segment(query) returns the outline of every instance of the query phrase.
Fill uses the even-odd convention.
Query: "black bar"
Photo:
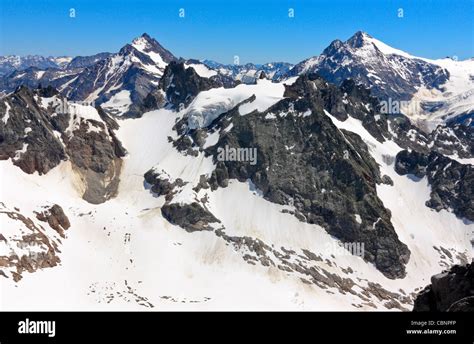
[[[108,344],[113,340],[119,343],[139,343],[146,342],[155,343],[175,341],[181,341],[188,338],[194,342],[214,340],[224,342],[236,340],[240,342],[255,342],[259,337],[267,343],[271,340],[283,341],[283,338],[288,338],[288,342],[295,343],[306,338],[304,343],[339,343],[343,340],[349,343],[382,342],[399,343],[474,343],[474,318],[472,313],[420,313],[398,312],[305,312],[295,313],[274,312],[270,313],[260,312],[249,313],[245,312],[234,313],[204,312],[15,312],[2,312],[0,316],[0,344],[21,343],[87,343],[102,340]],[[54,337],[45,334],[19,334],[19,323],[26,320],[33,321],[55,321]],[[407,333],[415,330],[423,333]],[[445,331],[434,335],[433,331]]]

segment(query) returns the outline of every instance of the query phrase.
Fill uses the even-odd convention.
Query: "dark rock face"
[[[220,85],[221,83],[223,88],[231,88],[243,83],[239,80],[235,79],[231,72],[227,73],[222,70],[220,66],[225,66],[216,62],[215,65],[211,65],[207,64],[207,60],[201,62],[200,60],[193,59],[189,59],[185,60],[181,58],[177,62],[184,62],[187,68],[191,67],[191,68],[195,69],[195,65],[201,65],[211,70],[214,70],[217,74],[207,78],[217,81]],[[221,67],[224,68],[226,67]]]
[[[461,158],[470,158],[474,157],[474,127],[471,126],[453,122],[438,126],[437,128],[429,133],[425,132],[411,123],[408,117],[400,114],[387,116],[392,139],[395,142],[401,147],[412,150],[428,154],[433,150],[447,156],[457,155]]]
[[[161,173],[153,169],[148,170],[144,176],[146,183],[151,184],[151,190],[157,197],[164,195],[167,202],[171,201],[173,197],[176,192],[174,189],[177,187],[183,187],[186,183],[180,178],[175,179],[177,180],[172,180],[170,176],[166,175],[165,173]]]
[[[198,75],[195,70],[191,67],[186,68],[183,62],[171,62],[166,68],[158,86],[166,93],[166,100],[176,108],[179,108],[181,103],[185,107],[189,105],[196,95],[203,91],[208,90],[212,88],[223,87],[225,86],[219,76],[214,76],[210,78],[205,78]],[[226,85],[232,87],[236,84]]]
[[[125,151],[113,131],[119,128],[116,121],[99,108],[97,110],[100,118],[96,120],[83,118],[69,108],[64,111],[57,111],[57,107],[53,103],[43,104],[44,97],[56,97],[57,102],[67,104],[65,99],[57,95],[57,91],[50,87],[43,89],[32,90],[25,87],[21,87],[11,95],[4,98],[0,105],[0,113],[2,117],[0,124],[0,159],[6,160],[11,158],[13,163],[29,174],[36,172],[43,175],[64,160],[70,160],[73,168],[77,171],[84,184],[84,191],[83,198],[92,203],[101,203],[114,196],[118,186],[121,164],[121,157],[125,156]],[[76,123],[71,128],[71,123]]]
[[[391,215],[377,196],[376,185],[382,182],[377,164],[371,156],[366,145],[359,136],[349,131],[339,130],[325,113],[324,108],[342,120],[347,119],[347,113],[362,119],[363,124],[382,141],[387,134],[384,121],[378,122],[364,111],[358,97],[366,97],[361,91],[353,88],[354,97],[314,75],[301,76],[293,85],[287,87],[284,98],[261,114],[256,111],[244,116],[239,116],[237,107],[215,119],[206,130],[222,132],[217,143],[203,151],[213,156],[217,167],[208,181],[211,188],[226,187],[229,179],[236,179],[242,182],[249,180],[262,192],[264,198],[274,203],[295,206],[295,217],[302,221],[323,226],[328,232],[344,242],[359,242],[365,245],[364,259],[372,263],[389,278],[399,278],[405,275],[405,265],[408,261],[410,253],[406,245],[399,241],[390,220]],[[256,164],[251,164],[247,161],[232,161],[219,159],[219,150],[227,146],[237,149],[256,149],[257,155]],[[198,143],[203,150],[202,129],[185,131],[186,120],[175,125],[179,133],[192,137],[187,146],[176,145],[187,150]],[[222,130],[231,124],[233,128],[228,131]],[[352,101],[345,103],[341,101],[346,98]]]
[[[161,89],[157,88],[149,93],[145,98],[143,102],[141,110],[143,113],[154,110],[159,109],[165,106],[166,103],[165,94]]]
[[[450,312],[474,312],[474,296],[470,296],[472,297],[467,297],[462,299],[455,302],[449,307],[447,311]]]
[[[393,134],[392,137],[393,141],[397,143],[401,147],[408,149],[415,150],[421,152],[429,153],[430,149],[436,149],[436,147],[430,136],[412,124],[410,120],[406,116],[399,114],[395,115],[391,115],[389,119],[389,125],[390,129]]]
[[[204,200],[200,203],[196,201],[189,204],[172,203],[173,198],[180,188],[188,184],[179,178],[173,179],[163,171],[160,172],[154,169],[150,169],[144,176],[146,183],[151,186],[151,190],[156,197],[165,196],[165,203],[161,208],[162,216],[171,223],[179,226],[189,232],[208,230],[213,230],[212,223],[221,223],[206,207]]]
[[[430,139],[438,152],[442,154],[451,155],[456,154],[461,158],[470,158],[474,157],[474,125],[452,122],[451,122],[442,126],[438,126],[435,130],[430,133]]]
[[[65,142],[68,150],[68,154],[77,167],[85,169],[90,169],[96,172],[103,173],[107,170],[110,160],[115,159],[115,151],[113,146],[108,142],[108,138],[97,132],[87,132],[88,128],[88,124],[82,122],[77,130],[75,130],[73,135]],[[95,122],[94,124],[102,130],[106,129],[102,122]],[[89,139],[94,141],[94,145],[87,144]]]
[[[115,135],[114,130],[118,129],[118,125],[116,121],[105,113],[101,108],[97,108],[98,113],[104,123],[98,122],[93,120],[81,121],[79,127],[74,130],[72,135],[63,139],[66,145],[66,149],[69,157],[85,182],[86,188],[83,195],[84,199],[91,203],[96,204],[102,203],[116,195],[120,178],[120,174],[122,163],[121,158],[125,156],[126,151],[119,140]],[[98,131],[90,131],[91,125],[99,129]]]
[[[474,221],[474,173],[472,165],[465,165],[442,155],[436,152],[432,152],[428,154],[405,150],[398,153],[396,157],[395,169],[398,174],[402,175],[411,174],[418,178],[422,178],[426,176],[431,187],[430,200],[427,200],[426,205],[438,211],[442,209],[451,209],[459,217]]]
[[[297,64],[288,72],[287,76],[295,76],[304,73],[316,72],[330,82],[340,85],[347,79],[352,79],[370,89],[373,94],[383,100],[389,99],[408,100],[417,91],[417,87],[424,86],[428,88],[438,88],[448,80],[449,74],[447,70],[419,59],[405,57],[398,55],[384,55],[371,41],[372,37],[362,32],[358,32],[345,42],[338,40],[333,41],[323,52],[320,56],[310,58]]]
[[[474,311],[474,264],[471,263],[465,266],[453,266],[450,270],[434,276],[431,279],[431,285],[426,287],[415,299],[413,311],[417,312],[430,311]]]
[[[194,202],[190,204],[165,204],[161,209],[163,217],[171,223],[179,226],[190,232],[208,230],[214,229],[208,224],[213,223],[220,223],[220,221],[211,214],[208,210],[204,208],[197,202]]]
[[[31,90],[25,87],[20,87],[15,93],[10,96],[4,98],[0,105],[0,111],[4,120],[0,122],[0,159],[4,160],[11,158],[13,163],[18,166],[25,172],[30,174],[37,171],[41,174],[47,173],[52,168],[59,164],[59,162],[66,159],[65,149],[59,139],[52,133],[56,129],[50,119],[51,113],[39,107],[35,100],[35,93]]]
[[[103,203],[108,199],[115,196],[118,186],[121,167],[121,158],[124,155],[117,155],[117,147],[109,141],[109,136],[102,133],[107,130],[101,122],[93,123],[101,129],[101,132],[88,132],[89,124],[82,122],[79,127],[74,131],[74,135],[65,139],[66,149],[69,157],[84,179],[86,187],[83,198],[89,202],[95,204]],[[108,183],[104,183],[105,180],[112,180]]]
[[[418,178],[423,178],[426,174],[426,167],[428,164],[429,158],[430,157],[422,153],[416,152],[411,152],[404,150],[397,154],[396,160],[395,171],[401,175],[412,174]]]
[[[284,95],[293,98],[306,98],[303,102],[304,106],[314,105],[320,113],[326,110],[340,121],[344,121],[348,118],[348,114],[361,121],[365,129],[375,138],[380,142],[384,142],[388,138],[392,137],[388,130],[388,116],[384,115],[379,112],[380,104],[378,99],[372,96],[370,92],[361,85],[356,85],[353,80],[345,80],[340,87],[338,87],[326,81],[317,74],[311,73],[300,77],[291,86],[287,86]]]
[[[43,87],[40,84],[37,89],[35,91],[40,97],[44,97],[47,98],[55,96],[59,96],[59,93],[56,88],[55,88],[51,86]]]
[[[209,224],[221,222],[206,208],[205,203],[193,202],[189,204],[171,203],[178,189],[187,184],[182,179],[178,178],[174,180],[168,175],[164,171],[160,172],[154,169],[151,169],[144,174],[145,182],[151,186],[151,190],[156,197],[165,196],[166,203],[161,208],[161,212],[164,218],[173,224],[181,227],[190,232],[215,229]]]

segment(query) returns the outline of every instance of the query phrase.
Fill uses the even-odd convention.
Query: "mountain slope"
[[[383,113],[380,101],[366,87],[349,78],[336,85],[311,72],[276,82],[260,76],[250,84],[239,83],[196,60],[177,60],[146,34],[115,53],[79,71],[56,91],[53,87],[30,88],[23,86],[0,99],[0,220],[6,234],[0,241],[1,309],[63,309],[256,310],[411,310],[417,292],[429,283],[431,275],[455,264],[464,264],[472,259],[472,165],[467,164],[472,156],[472,133],[464,123],[443,123],[430,133],[423,132],[401,113]],[[70,101],[66,96],[97,103],[95,107]],[[376,59],[389,48],[374,47]],[[346,48],[361,49],[355,41]]]
[[[3,183],[3,198],[26,213],[47,202],[61,205],[71,224],[67,239],[63,241],[60,266],[24,275],[17,287],[6,279],[1,279],[4,309],[158,309],[285,309],[289,310],[410,309],[415,291],[428,283],[431,276],[444,266],[463,262],[470,254],[470,243],[466,235],[467,224],[446,210],[435,211],[425,206],[430,189],[425,179],[415,181],[394,171],[392,158],[402,149],[390,140],[374,138],[377,128],[372,128],[369,120],[360,120],[356,98],[349,97],[351,116],[336,108],[344,105],[341,91],[333,103],[327,98],[328,110],[305,114],[306,100],[295,106],[295,113],[276,112],[288,100],[284,99],[285,83],[273,84],[267,80],[261,80],[255,85],[240,85],[231,89],[214,88],[200,93],[185,110],[178,112],[166,108],[145,113],[140,119],[124,119],[116,133],[129,154],[124,158],[117,195],[101,205],[93,205],[81,199],[69,161],[64,161],[44,175],[22,173],[7,160],[0,162]],[[365,152],[365,160],[376,160],[382,176],[387,174],[393,183],[375,185],[377,195],[391,214],[390,221],[399,239],[411,252],[404,278],[389,279],[373,265],[349,251],[344,242],[328,234],[327,229],[300,219],[297,214],[299,199],[295,198],[293,204],[281,204],[265,196],[254,182],[228,176],[227,186],[206,188],[202,175],[213,186],[213,174],[221,184],[219,167],[208,152],[233,137],[245,138],[244,122],[264,121],[283,130],[304,122],[322,123],[333,132],[335,125],[341,132],[335,136],[347,138],[343,145],[356,144],[354,150],[349,149],[351,164],[361,164],[356,152]],[[210,105],[222,91],[232,101],[201,128],[203,141],[197,139],[191,147],[197,154],[178,150],[174,143],[185,133],[177,132],[176,121],[186,123],[193,110],[207,99]],[[168,178],[172,190],[160,195],[145,179],[145,174],[152,168],[163,182]],[[189,213],[182,219],[194,228],[208,228],[190,232],[174,223],[174,209]],[[285,136],[288,158],[299,155],[300,139]],[[311,81],[297,83],[287,89],[300,92],[311,86]],[[211,213],[218,222],[210,218],[199,224],[200,208]],[[275,158],[264,151],[259,151],[257,161]],[[325,133],[315,125],[301,127],[321,135]],[[325,156],[325,151],[315,150],[314,157]],[[163,209],[168,209],[169,217],[162,216]],[[317,80],[324,94],[324,82]],[[365,224],[367,216],[359,214]],[[352,226],[359,223],[355,215]],[[440,254],[445,249],[450,255]],[[310,102],[320,102],[317,97]],[[383,122],[375,126],[383,128]]]

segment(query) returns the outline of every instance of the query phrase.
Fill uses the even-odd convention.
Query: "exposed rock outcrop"
[[[146,172],[144,176],[146,183],[151,184],[151,191],[157,196],[165,196],[166,201],[171,201],[174,195],[178,191],[174,188],[180,188],[186,184],[180,177],[175,180],[168,175],[164,171],[160,172],[154,169],[150,169],[150,170]]]
[[[114,196],[118,186],[121,164],[121,159],[125,154],[125,150],[113,132],[119,128],[117,122],[100,108],[93,107],[69,102],[50,87],[33,90],[21,86],[16,92],[0,100],[0,114],[3,118],[0,122],[0,160],[10,159],[26,173],[30,174],[36,172],[40,174],[45,174],[64,160],[70,160],[73,168],[77,173],[84,186],[81,190],[84,199],[92,203],[101,203]]]
[[[47,206],[36,212],[37,219],[33,216],[28,215],[17,208],[10,208],[0,201],[0,218],[2,225],[2,232],[0,236],[0,275],[7,278],[11,278],[16,282],[20,281],[25,272],[31,273],[41,269],[55,267],[60,263],[60,251],[61,239],[65,238],[64,230],[70,227],[69,220],[59,205]],[[47,222],[48,226],[43,226],[40,222]]]
[[[66,158],[65,148],[60,139],[55,135],[56,123],[67,123],[67,115],[61,113],[53,122],[51,119],[52,111],[43,108],[36,102],[37,96],[34,91],[26,87],[20,87],[12,94],[4,98],[0,102],[0,113],[3,119],[0,123],[0,159],[4,160],[11,158],[13,163],[19,167],[25,172],[30,174],[36,171],[40,174],[46,173]]]
[[[163,217],[171,223],[179,226],[190,232],[207,230],[211,230],[214,228],[209,224],[214,223],[220,223],[220,221],[206,209],[196,202],[194,202],[189,204],[167,203],[161,209]]]
[[[431,279],[431,285],[427,286],[424,290],[420,292],[415,300],[413,311],[417,312],[430,311],[474,311],[474,265],[473,263],[463,266],[456,265],[449,270],[434,276]]]
[[[68,218],[65,214],[62,208],[59,205],[55,204],[50,207],[45,207],[46,209],[40,212],[37,212],[36,215],[37,219],[44,222],[47,222],[51,228],[55,230],[61,237],[65,237],[64,231],[70,228],[70,223]]]
[[[434,151],[428,154],[405,150],[398,153],[396,157],[395,169],[398,174],[405,175],[412,175],[418,178],[422,178],[426,176],[431,187],[430,199],[426,203],[427,206],[438,211],[442,209],[452,210],[459,217],[474,221],[474,173],[473,166],[462,164]]]
[[[212,88],[223,87],[230,87],[235,86],[234,81],[230,84],[223,82],[221,75],[216,75],[209,78],[199,76],[197,72],[191,67],[186,68],[185,63],[173,61],[168,64],[160,81],[159,88],[165,92],[167,102],[178,109],[182,106],[183,108],[190,104],[194,97],[202,91],[208,90]]]

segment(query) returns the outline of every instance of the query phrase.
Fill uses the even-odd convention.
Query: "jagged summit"
[[[353,36],[348,39],[345,43],[350,46],[354,48],[359,48],[361,47],[365,44],[370,43],[369,39],[373,39],[374,38],[365,32],[361,31],[357,31]]]
[[[372,36],[367,33],[363,31],[358,31],[345,41],[338,39],[333,40],[329,45],[323,52],[323,55],[327,55],[329,51],[330,52],[336,51],[342,47],[350,47],[354,49],[363,48],[361,47],[366,46],[372,44],[375,40]]]
[[[140,38],[147,40],[154,40],[148,33],[144,32],[142,35],[134,39],[136,40],[133,41],[137,40],[142,39]]]
[[[132,41],[131,46],[141,52],[149,53],[153,52],[159,54],[161,58],[164,62],[168,63],[177,58],[169,51],[162,46],[157,40],[153,38],[147,33],[143,33],[142,35],[136,38]]]

